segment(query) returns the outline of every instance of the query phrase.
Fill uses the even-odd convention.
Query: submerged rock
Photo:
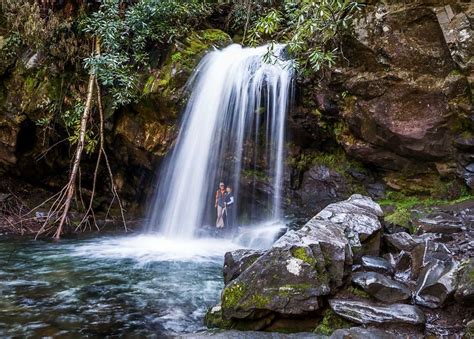
[[[389,274],[393,274],[393,268],[391,264],[385,259],[379,257],[371,256],[363,256],[361,259],[361,263],[363,268],[370,271],[375,271],[381,273]]]
[[[411,291],[406,286],[383,275],[375,272],[358,272],[353,275],[352,281],[364,289],[367,293],[381,301],[388,303],[393,303],[408,300],[411,296]]]
[[[454,293],[456,286],[456,278],[458,263],[452,259],[445,261],[433,259],[422,271],[418,279],[415,295],[415,303],[431,308],[441,307],[449,296],[450,296]]]
[[[372,303],[350,300],[340,300],[334,299],[329,301],[330,306],[335,313],[347,319],[360,324],[377,324],[400,323],[416,325],[425,324],[425,317],[422,311],[416,306],[401,304],[395,304],[387,306],[380,306]]]

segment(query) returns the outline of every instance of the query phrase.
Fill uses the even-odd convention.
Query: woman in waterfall
[[[232,192],[232,188],[228,186],[226,189],[225,200],[225,223],[226,227],[230,229],[233,227],[234,215],[234,197]]]
[[[224,218],[225,198],[226,192],[225,185],[222,181],[219,186],[219,188],[216,193],[215,202],[215,208],[217,209],[217,213],[216,228],[223,228],[224,226]]]

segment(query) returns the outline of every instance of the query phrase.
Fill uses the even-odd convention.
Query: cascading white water
[[[279,219],[281,212],[281,200],[285,135],[285,122],[291,94],[293,71],[291,61],[285,61],[279,57],[269,63],[262,61],[267,50],[266,46],[255,48],[243,48],[239,45],[232,45],[222,50],[217,50],[207,54],[200,63],[189,83],[192,90],[184,115],[175,149],[160,175],[159,187],[152,209],[150,221],[150,229],[159,229],[166,237],[183,238],[192,238],[197,227],[203,224],[206,212],[213,203],[214,193],[220,180],[233,186],[235,196],[239,197],[242,170],[263,172],[272,187],[273,197],[271,202],[272,219]],[[276,56],[283,55],[284,46],[277,45],[274,49]],[[261,145],[265,145],[265,149],[260,149]]]

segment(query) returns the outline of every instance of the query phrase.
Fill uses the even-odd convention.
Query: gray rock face
[[[378,255],[380,246],[380,231],[382,227],[378,217],[383,216],[383,212],[378,204],[377,204],[370,198],[355,194],[345,201],[329,205],[316,216],[319,219],[331,221],[342,228],[355,252],[363,254]]]
[[[298,231],[289,231],[274,243],[272,247],[260,256],[252,253],[243,251],[233,254],[229,254],[227,260],[229,268],[226,280],[230,282],[225,288],[222,294],[222,313],[225,319],[238,319],[255,320],[274,313],[284,316],[306,315],[319,309],[324,303],[322,298],[336,291],[344,282],[344,277],[349,274],[352,261],[352,253],[348,238],[348,232],[356,233],[355,239],[360,243],[379,231],[382,227],[377,217],[383,215],[380,207],[369,198],[355,195],[345,201],[330,205]],[[232,265],[240,260],[241,264]]]
[[[406,286],[383,275],[375,272],[358,272],[353,275],[352,281],[364,289],[367,293],[381,301],[388,303],[394,303],[410,299],[411,295],[411,291]]]
[[[252,264],[261,256],[264,254],[264,251],[248,250],[243,249],[225,253],[223,273],[224,277],[224,284],[226,285],[232,280],[236,278],[246,269]]]
[[[377,329],[371,328],[371,329],[360,327],[354,327],[347,329],[339,329],[334,332],[330,337],[330,339],[345,339],[349,338],[354,339],[381,339],[379,338],[388,339],[394,339],[398,337],[389,332]]]
[[[457,291],[455,292],[455,296],[456,300],[465,305],[470,305],[470,306],[474,305],[474,258],[470,258],[468,262],[465,266],[460,277]]]
[[[388,245],[398,251],[405,251],[410,252],[414,247],[418,245],[418,244],[413,238],[411,235],[405,232],[400,232],[398,233],[392,234],[388,234],[384,235],[384,238]]]
[[[381,273],[389,274],[393,274],[393,268],[391,264],[385,259],[379,257],[371,256],[363,256],[361,259],[361,263],[363,268],[369,271],[373,271]]]
[[[329,301],[330,306],[334,312],[343,317],[359,324],[377,324],[400,323],[416,325],[423,324],[425,323],[425,317],[422,311],[416,306],[401,304],[395,304],[387,306],[380,306],[367,302],[348,300],[340,300],[334,299]]]
[[[449,296],[454,293],[456,285],[456,274],[459,263],[451,259],[446,261],[432,259],[428,265],[423,269],[418,279],[415,297],[415,303],[431,308],[441,307]]]
[[[345,177],[336,171],[323,165],[314,166],[304,173],[302,180],[301,188],[299,192],[302,202],[306,206],[312,206],[317,202],[321,207],[319,210],[328,204],[338,200],[347,198],[350,194],[350,189],[348,181]]]

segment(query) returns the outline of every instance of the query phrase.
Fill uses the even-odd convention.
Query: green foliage
[[[4,41],[2,46],[0,50],[0,56],[1,54],[3,60],[6,61],[13,59],[16,55],[18,50],[20,47],[22,43],[21,37],[19,33],[17,32],[12,32]]]
[[[230,28],[236,30],[245,30],[246,26],[250,23],[254,23],[260,18],[260,14],[266,12],[272,8],[279,1],[271,0],[239,0],[235,1],[227,1],[233,4],[232,9],[229,15]]]
[[[210,9],[205,3],[194,0],[185,2],[174,0],[144,0],[128,7],[123,14],[119,5],[121,0],[105,0],[98,11],[94,12],[83,20],[81,24],[83,31],[100,42],[100,52],[85,59],[85,66],[91,74],[96,74],[100,82],[109,92],[113,99],[113,103],[115,107],[129,103],[138,95],[139,91],[137,87],[136,69],[147,65],[149,57],[146,51],[148,44],[160,44],[165,45],[187,34],[200,18],[208,14]]]
[[[296,169],[301,171],[305,171],[315,165],[323,165],[329,168],[334,170],[343,175],[346,175],[347,170],[352,168],[361,171],[365,172],[364,167],[359,163],[353,160],[348,159],[346,154],[340,150],[329,153],[318,152],[310,153],[304,153],[300,154],[297,158],[291,158],[288,160],[288,164]]]
[[[38,52],[45,58],[49,59],[55,66],[60,71],[64,69],[67,64],[74,64],[79,62],[85,56],[86,46],[76,35],[74,19],[71,17],[65,17],[53,12],[49,12],[47,16],[42,15],[37,2],[10,0],[4,0],[2,3],[2,11],[4,15],[6,29],[9,33],[8,40],[16,47],[23,46],[34,52]],[[6,45],[3,50],[11,54],[5,56],[12,58],[15,50]]]
[[[279,8],[270,10],[256,21],[249,35],[249,43],[254,45],[269,39],[273,42],[277,39],[287,43],[289,52],[294,59],[297,68],[305,74],[311,72],[316,72],[325,67],[330,67],[335,64],[337,55],[341,52],[340,46],[342,35],[350,30],[354,12],[362,6],[356,1],[344,0],[285,0]],[[273,43],[271,43],[267,54],[273,55]],[[270,59],[267,55],[266,60]]]
[[[72,109],[66,110],[61,116],[69,135],[68,139],[71,145],[76,144],[79,139],[80,127],[81,121],[81,117],[84,111],[84,105],[82,101],[78,100]],[[98,143],[98,135],[91,129],[87,129],[86,131],[84,148],[87,154],[92,154],[95,150]]]
[[[387,193],[385,198],[378,201],[381,206],[391,206],[395,208],[385,216],[385,220],[391,223],[407,228],[412,231],[416,231],[412,227],[411,223],[412,213],[413,209],[421,209],[428,210],[434,206],[439,205],[454,204],[462,202],[473,198],[473,196],[467,192],[465,192],[457,199],[451,200],[439,199],[435,199],[431,197],[408,196],[400,192],[391,191]]]

